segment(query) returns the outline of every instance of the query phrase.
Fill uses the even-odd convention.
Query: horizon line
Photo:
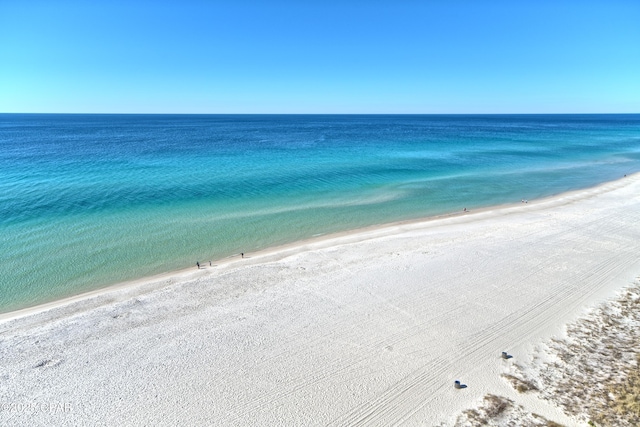
[[[635,115],[640,114],[640,112],[563,112],[561,113],[555,112],[503,113],[496,112],[480,113],[380,113],[279,113],[201,113],[165,112],[161,113],[155,112],[150,113],[144,112],[0,112],[0,114],[7,115],[15,114],[16,115],[119,115],[203,115],[216,115],[220,116],[225,115],[229,116],[234,115],[243,115],[247,116],[252,115],[256,116],[260,115],[264,116],[268,115],[275,116],[280,115],[315,116],[322,115],[345,116],[370,115],[389,116],[393,115],[400,116],[416,115],[427,116],[446,115],[450,116],[457,115],[474,115],[478,116],[483,115],[579,115]]]

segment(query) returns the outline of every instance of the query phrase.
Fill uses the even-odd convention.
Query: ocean
[[[591,186],[640,171],[640,115],[112,115],[0,114],[0,312],[12,311],[117,283],[194,265],[316,236],[368,226],[538,198]]]

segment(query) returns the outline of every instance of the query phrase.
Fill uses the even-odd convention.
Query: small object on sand
[[[454,388],[458,389],[462,389],[467,387],[467,385],[463,384],[458,380],[457,379],[454,383]]]
[[[501,357],[504,359],[509,359],[513,357],[514,356],[509,355],[508,353],[503,351]]]

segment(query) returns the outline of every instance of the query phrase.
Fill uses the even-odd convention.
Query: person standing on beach
[[[198,260],[196,263],[197,264],[197,268],[200,269],[200,265]]]

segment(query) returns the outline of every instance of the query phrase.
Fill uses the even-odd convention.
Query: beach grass
[[[520,393],[524,393],[526,392],[539,390],[536,385],[530,381],[525,380],[519,377],[512,374],[503,374],[502,376],[512,385],[514,389]]]
[[[563,427],[563,425],[548,419],[540,415],[526,411],[522,406],[517,404],[511,399],[493,394],[487,394],[484,398],[481,406],[477,408],[464,411],[458,418],[455,425],[457,427],[494,426],[509,426],[544,427]]]
[[[594,426],[640,426],[640,285],[636,284],[625,291],[619,299],[602,305],[588,315],[567,327],[567,338],[555,339],[550,342],[546,351],[555,359],[532,368],[521,369],[520,376],[527,383],[536,384],[541,396],[559,406],[567,413]],[[515,382],[514,386],[517,390],[523,382]]]
[[[538,354],[531,365],[514,364],[509,372],[501,375],[518,393],[535,393],[540,397],[561,408],[564,413],[592,427],[640,426],[640,283],[636,283],[624,291],[619,298],[605,303],[577,321],[567,326],[566,337],[552,339],[538,350]],[[458,418],[456,426],[495,425],[559,426],[560,424],[525,410],[506,397],[488,393],[479,407],[464,411]]]
[[[636,425],[640,423],[640,369],[638,365],[640,362],[640,355],[636,355],[636,361],[637,365],[630,369],[625,380],[620,384],[612,384],[607,387],[610,394],[614,396],[614,404],[611,409],[619,416],[633,421]],[[593,417],[602,423],[600,417]]]

